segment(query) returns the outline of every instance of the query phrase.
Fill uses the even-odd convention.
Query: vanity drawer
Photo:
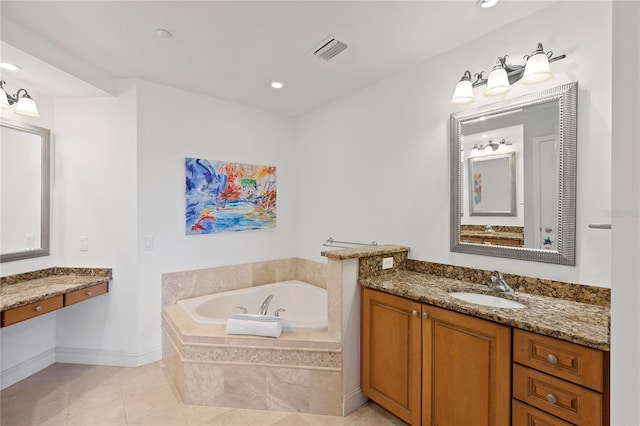
[[[572,426],[572,424],[564,421],[556,417],[539,410],[533,407],[516,400],[512,400],[512,426]]]
[[[63,307],[63,296],[59,295],[54,297],[15,308],[2,312],[2,327],[7,326],[32,318],[36,317]]]
[[[64,295],[64,306],[68,306],[97,296],[104,294],[108,292],[108,282],[98,284],[68,293]]]
[[[603,353],[598,350],[517,329],[515,328],[513,336],[514,348],[513,357],[515,362],[528,366],[600,392],[603,392],[603,372],[604,364]]]
[[[603,412],[602,401],[602,395],[598,393],[585,388],[514,363],[513,368],[513,397],[576,425],[602,425]]]

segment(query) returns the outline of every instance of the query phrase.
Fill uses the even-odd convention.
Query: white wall
[[[613,244],[612,277],[611,383],[612,387],[611,405],[613,426],[640,424],[640,373],[640,214],[640,148],[637,141],[640,130],[640,83],[638,79],[640,72],[640,2],[615,1],[613,5],[613,64],[624,64],[624,66],[615,66],[613,72],[613,133],[613,175],[612,222]]]
[[[611,69],[610,64],[611,48],[611,5],[607,2],[563,2],[485,36],[406,71],[392,76],[345,98],[300,118],[297,124],[298,224],[299,256],[309,259],[319,259],[318,244],[329,236],[344,240],[368,242],[372,240],[409,245],[411,258],[487,269],[498,268],[507,272],[586,284],[609,286],[611,235],[606,231],[587,229],[588,222],[609,222],[611,174],[610,158],[611,106]],[[510,94],[502,98],[483,98],[479,89],[474,107],[579,80],[577,266],[570,267],[449,252],[449,115],[458,110],[448,104],[455,85],[465,69],[471,68],[472,73],[490,69],[496,57],[508,53],[514,58],[534,50],[538,42],[558,54],[567,53],[567,59],[551,64],[555,75],[551,81],[532,87],[516,84]]]
[[[136,90],[124,81],[116,97],[74,98],[60,98],[55,103],[56,116],[55,127],[56,142],[55,157],[55,190],[52,197],[57,200],[55,228],[57,237],[54,250],[57,254],[58,266],[99,267],[113,268],[113,278],[108,295],[66,308],[57,312],[57,341],[58,361],[69,362],[132,364],[135,357],[136,332],[137,260],[136,244],[137,228],[137,195],[136,172],[137,159],[136,136]],[[79,251],[79,236],[88,237],[88,252]]]
[[[295,145],[293,120],[239,105],[143,81],[138,81],[138,238],[137,245],[139,265],[137,281],[138,301],[137,312],[139,327],[138,352],[156,351],[160,346],[161,273],[292,257],[296,256],[295,225]],[[277,226],[276,230],[185,236],[185,180],[184,157],[277,166]],[[154,250],[143,250],[143,239],[146,235],[154,238]]]

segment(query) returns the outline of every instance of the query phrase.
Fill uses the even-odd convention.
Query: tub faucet
[[[501,272],[497,271],[493,271],[495,272],[490,276],[490,281],[488,285],[489,289],[494,290],[510,293],[516,293],[507,283],[504,279]]]
[[[262,303],[258,312],[259,315],[267,315],[267,311],[270,303],[273,298],[273,297],[272,293],[271,295],[268,295],[266,299]]]

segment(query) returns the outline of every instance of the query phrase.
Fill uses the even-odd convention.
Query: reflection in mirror
[[[458,113],[451,116],[452,175],[451,236],[451,251],[461,252],[571,265],[575,264],[575,210],[576,124],[577,82],[544,91]]]
[[[17,121],[0,118],[0,230],[0,261],[4,262],[49,255],[49,130]]]
[[[515,153],[509,153],[470,158],[468,162],[469,202],[470,216],[516,216],[516,191],[515,168]]]

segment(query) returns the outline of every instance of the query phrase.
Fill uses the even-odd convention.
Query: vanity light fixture
[[[16,104],[14,114],[31,117],[39,117],[39,115],[35,101],[31,98],[26,89],[21,88],[13,95],[9,94],[4,87],[5,82],[3,79],[0,83],[0,108],[9,108],[14,104]]]
[[[478,146],[477,144],[474,144],[471,151],[470,156],[473,157],[481,155],[487,155],[491,154],[495,151],[500,152],[505,152],[509,149],[507,147],[513,144],[503,139],[501,141],[497,142],[490,140],[487,144]]]
[[[484,94],[487,96],[495,96],[507,93],[510,89],[510,85],[522,80],[522,84],[535,84],[549,79],[553,76],[550,70],[549,63],[566,58],[565,54],[554,57],[552,51],[545,52],[542,44],[538,43],[536,50],[530,55],[523,56],[527,61],[525,65],[518,65],[507,63],[508,54],[498,58],[488,77],[484,78],[484,71],[475,74],[476,81],[471,82],[471,72],[467,70],[457,85],[450,103],[457,104],[468,104],[474,102],[473,88],[483,85],[487,86]]]

